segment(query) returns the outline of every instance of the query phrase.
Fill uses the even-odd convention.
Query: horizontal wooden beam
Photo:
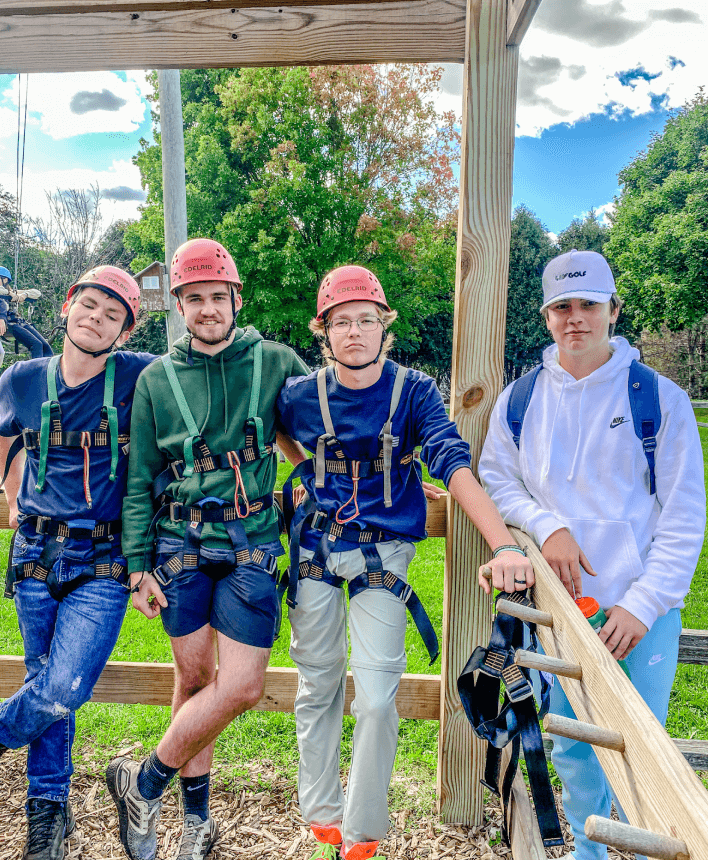
[[[507,47],[518,46],[521,42],[532,21],[533,18],[542,0],[507,0]]]
[[[546,654],[580,664],[583,671],[582,681],[557,676],[578,720],[622,733],[626,748],[622,754],[597,746],[594,750],[629,821],[633,826],[685,841],[692,857],[708,857],[708,796],[703,786],[634,687],[579,611],[560,581],[528,536],[513,527],[511,533],[520,545],[525,545],[536,575],[533,597],[539,609],[550,613],[554,619],[553,628],[537,627],[537,633]]]
[[[174,676],[173,664],[143,663],[111,661],[106,666],[95,687],[92,701],[97,702],[170,706]],[[429,675],[403,674],[396,701],[400,717],[415,719],[438,720],[440,709],[440,676]],[[297,669],[288,667],[269,667],[267,671],[265,691],[255,710],[292,712],[298,683]],[[0,656],[0,699],[10,697],[24,682],[25,669],[23,658],[18,656]],[[349,713],[354,694],[353,676],[348,673],[344,710]]]
[[[353,3],[335,6],[312,5],[304,6],[235,7],[172,11],[63,13],[46,16],[3,14],[0,30],[0,73],[25,72],[56,72],[150,68],[207,68],[261,66],[288,66],[377,62],[461,62],[463,58],[466,11],[465,0],[399,0],[395,2]]]
[[[113,12],[124,12],[173,11],[177,12],[199,9],[206,10],[221,9],[274,7],[272,0],[117,0],[113,2],[108,0],[0,0],[0,15],[11,15],[83,14],[108,11]],[[360,5],[380,0],[284,0],[278,4],[278,8],[285,8],[309,6],[321,6]],[[426,2],[426,0],[411,0],[411,2]]]

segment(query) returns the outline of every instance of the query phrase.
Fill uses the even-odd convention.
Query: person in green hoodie
[[[209,777],[215,739],[236,716],[253,706],[262,697],[266,669],[277,624],[276,557],[282,554],[278,513],[272,498],[277,469],[274,441],[295,465],[305,456],[291,438],[276,432],[274,405],[286,378],[310,372],[289,347],[264,340],[252,326],[244,330],[235,324],[242,303],[240,278],[229,252],[215,241],[195,238],[176,250],[171,266],[171,288],[185,321],[188,333],[139,377],[134,398],[127,496],[123,508],[123,547],[131,580],[134,606],[149,618],[160,616],[171,643],[175,667],[172,722],[153,754],[140,763],[120,756],[109,764],[106,781],[118,811],[121,842],[131,860],[152,860],[156,854],[156,825],[164,789],[179,770],[185,817],[178,859],[204,858],[216,840],[218,828],[208,809]]]

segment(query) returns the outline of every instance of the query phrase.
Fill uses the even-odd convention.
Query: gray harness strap
[[[385,507],[392,507],[392,495],[391,476],[393,448],[399,444],[399,438],[392,435],[392,421],[399,404],[406,376],[407,368],[399,366],[395,378],[391,396],[389,416],[379,435],[383,450],[384,500]],[[315,487],[320,488],[325,487],[325,475],[326,471],[325,448],[328,441],[336,437],[327,398],[327,374],[328,368],[324,367],[318,372],[317,377],[318,398],[325,431],[318,439],[315,457]]]

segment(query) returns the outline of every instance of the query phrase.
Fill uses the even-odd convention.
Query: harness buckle
[[[152,571],[152,575],[157,581],[163,587],[168,585],[170,581],[164,574],[161,569],[161,568],[157,567]]]
[[[51,518],[44,516],[37,516],[35,526],[35,530],[37,534],[42,535],[46,535],[45,526],[51,522]]]
[[[173,474],[175,480],[182,480],[182,475],[181,475],[177,466],[178,461],[174,461],[170,462],[169,467]]]
[[[516,703],[524,700],[533,695],[533,689],[517,664],[510,664],[501,672],[506,689],[507,696],[512,703]]]
[[[172,501],[169,505],[169,517],[172,522],[178,522],[177,518],[176,513],[177,502]]]
[[[38,447],[34,442],[32,438],[34,431],[28,428],[23,428],[22,432],[23,446],[26,450],[36,450]]]
[[[656,436],[643,437],[642,442],[644,451],[649,453],[655,451],[657,447],[657,443]]]

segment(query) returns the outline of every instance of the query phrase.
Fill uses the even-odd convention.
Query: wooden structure
[[[477,462],[493,401],[501,390],[510,227],[518,47],[541,0],[284,0],[275,6],[268,0],[68,0],[0,0],[0,72],[53,72],[111,69],[307,65],[334,63],[449,61],[464,63],[463,127],[451,413]],[[481,822],[483,746],[474,740],[456,693],[456,679],[473,648],[488,638],[490,617],[489,602],[471,583],[469,573],[482,563],[486,550],[480,537],[454,503],[450,505],[447,535],[441,698],[439,793],[441,815],[448,821]]]
[[[166,311],[165,296],[165,290],[170,288],[165,283],[167,276],[165,264],[155,261],[134,276],[141,289],[141,308],[149,312]]]
[[[582,722],[549,715],[544,723],[550,735],[560,734],[592,742],[634,828],[623,829],[603,819],[589,820],[590,831],[600,839],[629,850],[649,846],[667,857],[708,857],[708,796],[691,770],[708,770],[708,741],[671,740],[588,625],[580,622],[579,612],[535,547],[530,553],[538,579],[533,593],[539,610],[534,617],[547,658],[519,652],[517,662],[556,673]],[[174,675],[172,664],[109,662],[94,690],[93,701],[170,705]],[[521,773],[517,771],[512,788],[511,837],[515,860],[542,860],[546,857]],[[402,718],[439,720],[441,695],[444,689],[440,676],[404,674],[396,703]],[[272,667],[267,670],[265,694],[255,709],[291,713],[297,689],[297,669]],[[684,631],[680,639],[680,662],[708,664],[708,631]],[[0,698],[9,696],[22,685],[25,671],[23,657],[0,656]],[[430,503],[426,527],[431,536],[444,536],[447,530],[446,499]],[[349,674],[344,707],[349,710],[354,694],[353,680]],[[7,528],[7,505],[0,494],[0,528]],[[525,608],[500,601],[499,608],[520,616]],[[519,542],[529,546],[530,538],[515,530]],[[552,742],[548,734],[544,740],[549,748]]]

